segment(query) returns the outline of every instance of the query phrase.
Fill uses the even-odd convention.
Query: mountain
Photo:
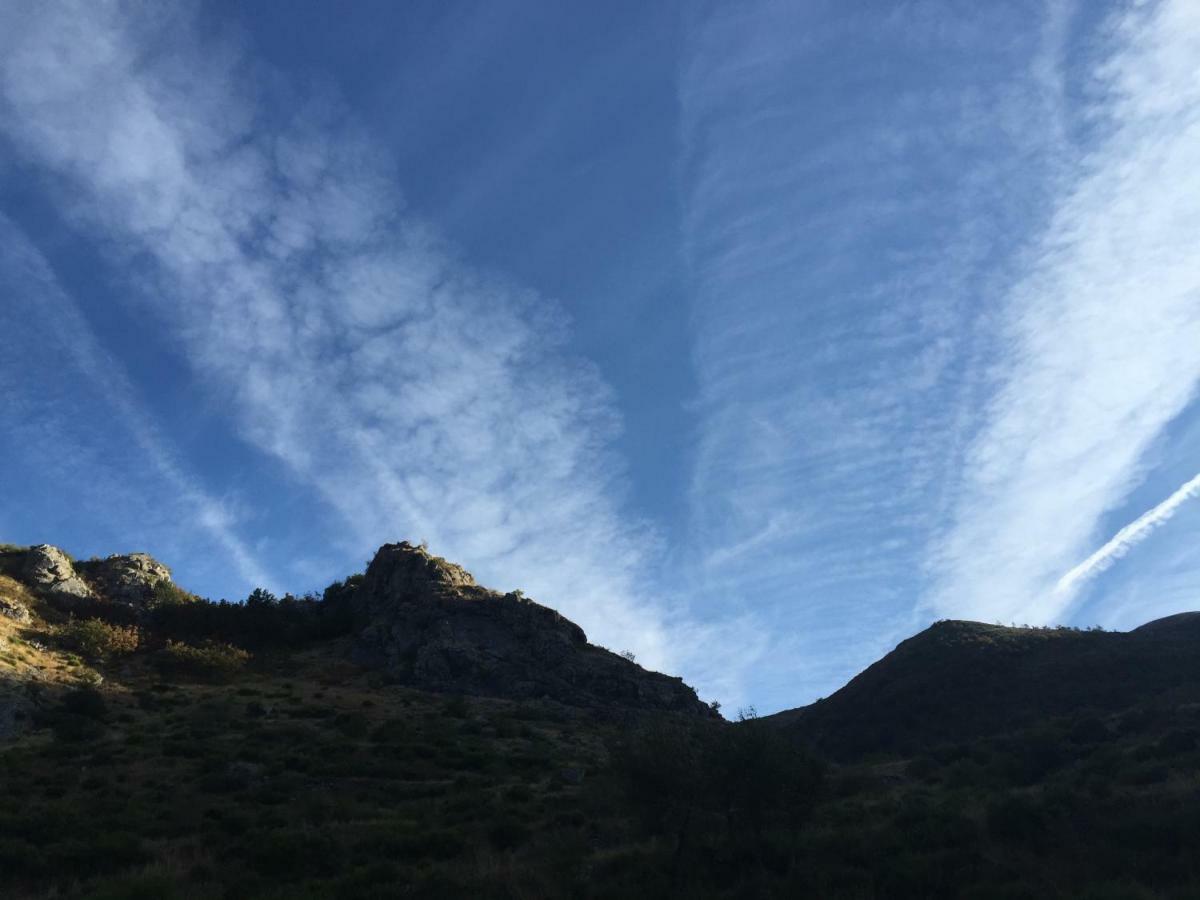
[[[0,547],[0,896],[7,898],[265,898],[560,898],[900,898],[1089,898],[1101,900],[1196,897],[1200,881],[1194,848],[1200,844],[1200,613],[1171,616],[1125,634],[942,622],[909,639],[825,701],[767,718],[725,722],[678,678],[651,672],[588,642],[582,630],[549,607],[479,586],[465,569],[409,543],[382,546],[365,571],[329,585],[321,595],[275,597],[257,589],[243,603],[211,603],[176,585],[169,567],[142,553],[79,561],[53,546]]]
[[[828,754],[843,758],[884,753],[910,755],[939,744],[967,741],[1016,731],[1066,716],[1077,718],[1111,716],[1132,708],[1173,707],[1200,704],[1200,613],[1185,613],[1148,623],[1128,633],[1064,628],[1016,628],[965,621],[943,620],[901,644],[829,697],[809,706],[780,713],[768,720]]]

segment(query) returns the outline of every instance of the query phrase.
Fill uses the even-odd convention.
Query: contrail
[[[1118,531],[1107,543],[1081,563],[1062,576],[1056,584],[1055,591],[1059,593],[1067,592],[1081,582],[1107,569],[1160,526],[1166,523],[1183,503],[1190,499],[1200,495],[1200,474],[1197,474],[1161,503]]]

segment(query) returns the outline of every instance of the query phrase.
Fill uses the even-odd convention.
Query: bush
[[[531,835],[530,829],[524,824],[509,816],[496,821],[488,830],[488,838],[491,845],[496,849],[502,851],[512,850],[526,843]]]
[[[106,623],[98,619],[70,620],[60,629],[60,638],[65,646],[92,660],[102,660],[112,656],[128,654],[137,650],[141,639],[139,630],[134,626],[123,627]]]
[[[697,813],[714,817],[729,829],[751,833],[757,838],[768,824],[778,824],[793,832],[806,820],[822,790],[825,769],[819,761],[800,750],[784,735],[759,720],[747,720],[737,725],[699,728],[673,722],[655,724],[632,734],[615,755],[619,773],[623,775],[629,795],[642,810],[651,829],[675,830],[680,823],[693,823]]]
[[[107,705],[103,695],[94,688],[83,687],[67,692],[62,699],[62,708],[65,712],[98,720],[104,720],[107,715]]]
[[[108,714],[107,705],[102,694],[93,688],[84,687],[70,691],[64,694],[58,707],[49,711],[44,720],[53,730],[56,738],[61,741],[70,742],[93,741],[103,736],[106,731],[105,720]]]
[[[235,646],[211,641],[197,646],[169,640],[166,645],[156,656],[156,664],[165,673],[192,677],[221,679],[230,677],[245,667],[251,657],[248,652]]]
[[[176,605],[193,602],[197,600],[195,596],[181,588],[168,579],[164,579],[155,583],[152,589],[152,605],[157,606]]]

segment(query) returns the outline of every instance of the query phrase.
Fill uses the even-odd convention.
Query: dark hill
[[[353,600],[358,631],[355,637],[355,661],[384,669],[399,683],[441,692],[521,699],[551,699],[574,706],[615,707],[685,713],[714,718],[718,715],[679,678],[645,670],[628,659],[588,643],[583,629],[557,612],[515,592],[503,594],[480,587],[466,570],[407,542],[382,546],[369,566]]]
[[[1055,717],[1114,714],[1135,705],[1176,705],[1200,701],[1200,613],[1185,613],[1148,623],[1131,632],[1082,631],[1068,628],[1018,628],[955,620],[941,621],[905,641],[829,697],[806,707],[780,713],[767,720],[791,731],[823,751],[843,758],[873,753],[913,753],[940,743],[965,741],[1026,728]]]

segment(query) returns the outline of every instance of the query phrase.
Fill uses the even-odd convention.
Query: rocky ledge
[[[515,593],[503,594],[482,588],[466,570],[407,542],[382,546],[369,566],[353,600],[358,627],[354,647],[356,661],[381,668],[398,682],[433,691],[517,698],[546,698],[575,706],[618,707],[716,716],[681,679],[645,670],[635,663],[587,642],[583,629],[553,610]]]

